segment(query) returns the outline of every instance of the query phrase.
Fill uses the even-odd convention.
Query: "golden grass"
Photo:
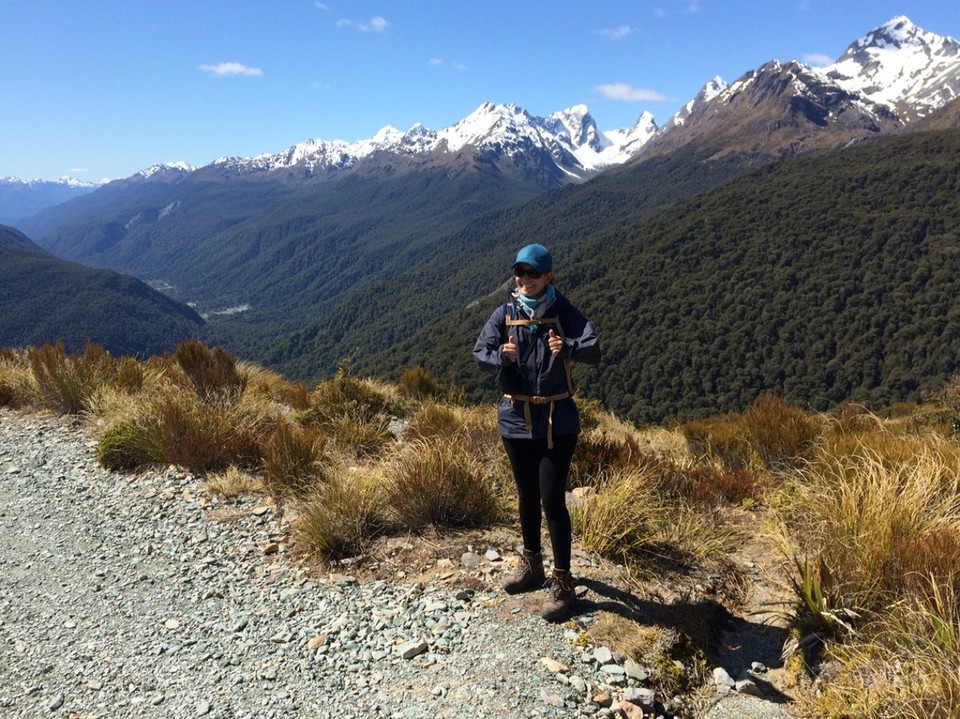
[[[636,469],[618,472],[605,477],[598,485],[595,492],[590,493],[571,506],[571,518],[581,544],[587,550],[622,564],[642,576],[658,563],[682,563],[695,559],[714,562],[729,551],[739,534],[711,512],[693,508],[685,502],[667,499],[660,493],[655,464]]]
[[[207,491],[227,498],[231,498],[249,495],[264,491],[266,487],[261,477],[247,470],[232,465],[221,471],[208,473],[205,478],[204,485]]]
[[[355,468],[323,484],[315,485],[298,506],[300,519],[295,526],[295,535],[299,543],[308,551],[328,561],[361,556],[372,540],[390,527],[389,512],[385,497],[385,480],[379,470]]]
[[[487,464],[475,456],[465,453],[455,440],[429,442],[421,440],[415,440],[405,444],[398,453],[390,471],[386,487],[387,501],[396,515],[396,521],[405,531],[422,532],[431,527],[442,528],[473,528],[487,526],[501,521],[505,515],[505,507],[494,476]]]
[[[823,686],[813,706],[820,716],[856,716],[865,719],[885,719],[890,716],[908,719],[960,719],[960,601],[956,588],[960,583],[956,577],[944,582],[929,577],[924,581],[925,589],[914,600],[897,603],[883,618],[865,629],[863,641],[836,647],[834,654],[840,662],[839,675]]]
[[[880,611],[907,590],[911,575],[933,571],[960,558],[956,542],[945,539],[960,532],[960,486],[953,452],[942,453],[929,445],[916,445],[909,450],[900,442],[883,445],[895,451],[894,458],[880,454],[876,447],[862,444],[850,455],[826,454],[797,474],[792,505],[785,508],[785,517],[799,540],[800,554],[828,567],[845,599],[845,606],[858,611]]]
[[[37,389],[25,352],[7,349],[0,351],[0,406],[6,406],[15,409],[25,408],[35,404],[37,399]]]
[[[328,443],[324,435],[311,428],[302,428],[290,419],[280,418],[274,425],[271,433],[262,446],[260,452],[262,456],[261,465],[265,483],[272,490],[282,494],[302,494],[315,485],[325,482],[329,477],[327,469],[331,462],[328,453]]]

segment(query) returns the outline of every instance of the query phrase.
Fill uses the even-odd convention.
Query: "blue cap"
[[[534,270],[541,273],[551,271],[553,266],[552,257],[547,248],[539,244],[529,244],[518,251],[513,266],[520,264],[525,264],[529,266]]]

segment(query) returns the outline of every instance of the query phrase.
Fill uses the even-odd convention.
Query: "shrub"
[[[100,385],[115,378],[114,363],[109,354],[101,347],[88,343],[82,353],[68,356],[61,341],[55,344],[44,344],[41,348],[31,347],[27,349],[27,359],[33,375],[39,402],[42,407],[66,414],[76,414],[88,408],[90,398]]]
[[[429,527],[469,528],[486,526],[501,519],[503,513],[492,474],[486,464],[475,457],[464,453],[456,441],[427,442],[418,440],[409,443],[401,449],[387,487],[387,499],[400,525],[409,531],[420,532]]]
[[[325,443],[320,435],[311,430],[301,428],[289,420],[281,419],[262,448],[262,466],[264,479],[271,488],[282,493],[292,492],[298,494],[303,492],[311,486],[326,479],[325,471]]]
[[[958,557],[957,537],[960,532],[960,488],[954,456],[941,454],[929,445],[918,445],[911,455],[902,452],[894,462],[867,447],[856,455],[824,455],[799,473],[792,487],[794,501],[783,508],[786,519],[801,542],[801,553],[817,566],[829,567],[832,585],[843,607],[858,611],[879,612],[913,592],[913,576],[942,572],[938,579],[943,579],[956,564]]]
[[[383,480],[379,477],[352,473],[349,477],[341,476],[336,479],[314,487],[309,495],[299,508],[300,517],[295,526],[295,532],[298,539],[307,550],[314,552],[328,561],[356,557],[363,554],[370,541],[385,530],[388,525],[382,488]]]
[[[109,428],[100,439],[97,446],[97,457],[102,466],[113,471],[129,471],[158,460],[150,456],[148,448],[143,441],[143,437],[135,426],[129,423],[119,423]]]
[[[440,398],[444,396],[444,391],[438,380],[420,365],[406,367],[401,374],[398,383],[398,387],[402,396],[413,399]]]
[[[742,417],[743,432],[751,447],[767,468],[794,466],[801,460],[809,456],[822,430],[821,422],[814,416],[809,415],[799,408],[790,406],[781,398],[772,394],[763,394],[748,406]]]
[[[173,354],[173,359],[182,370],[199,398],[206,403],[235,403],[243,392],[246,384],[245,378],[238,370],[234,358],[218,346],[212,350],[193,338],[182,342],[177,346]]]

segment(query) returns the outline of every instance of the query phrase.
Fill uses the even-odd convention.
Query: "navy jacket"
[[[501,391],[514,397],[521,396],[551,397],[567,393],[572,386],[568,381],[568,361],[575,361],[596,364],[600,361],[600,347],[597,335],[591,323],[558,291],[555,300],[534,331],[524,325],[507,327],[507,318],[524,318],[513,299],[494,310],[481,332],[474,346],[473,356],[482,369],[498,371]],[[502,397],[498,407],[498,430],[501,436],[509,438],[547,438],[550,422],[553,436],[576,435],[580,430],[579,416],[572,395],[563,399],[541,404]],[[556,356],[549,350],[547,340],[550,328],[564,338],[564,348]],[[505,357],[500,349],[508,334],[514,337],[518,359],[514,362]],[[554,318],[559,322],[559,332],[550,320]],[[531,421],[529,429],[526,422],[528,416]]]

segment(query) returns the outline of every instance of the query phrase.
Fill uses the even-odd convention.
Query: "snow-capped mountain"
[[[898,16],[850,45],[841,57],[833,64],[821,70],[824,75],[846,91],[860,95],[897,113],[905,122],[927,115],[960,95],[960,43],[951,37],[937,35],[918,28],[907,17]]]
[[[44,209],[91,192],[101,186],[105,181],[96,183],[65,176],[55,181],[49,181],[36,179],[28,180],[11,177],[0,178],[0,225],[14,225]]]
[[[782,156],[810,150],[834,147],[902,129],[912,121],[941,108],[960,93],[960,42],[921,30],[904,17],[899,15],[852,44],[836,62],[822,69],[795,61],[784,63],[774,59],[727,84],[717,77],[710,81],[695,98],[670,119],[641,150],[640,155],[665,154],[693,141],[716,152],[743,152]]]
[[[250,158],[220,158],[212,164],[222,170],[231,169],[240,172],[271,172],[294,168],[310,174],[346,169],[378,153],[388,153],[407,158],[432,158],[435,162],[469,152],[487,156],[493,154],[511,160],[537,153],[546,153],[555,165],[571,180],[582,180],[609,166],[620,164],[630,158],[657,129],[651,114],[644,112],[632,128],[602,133],[585,105],[577,105],[544,117],[535,117],[517,105],[485,102],[468,116],[451,126],[440,130],[431,130],[418,123],[404,133],[388,125],[369,139],[351,143],[338,140],[329,141],[312,139],[275,154],[265,154]]]

